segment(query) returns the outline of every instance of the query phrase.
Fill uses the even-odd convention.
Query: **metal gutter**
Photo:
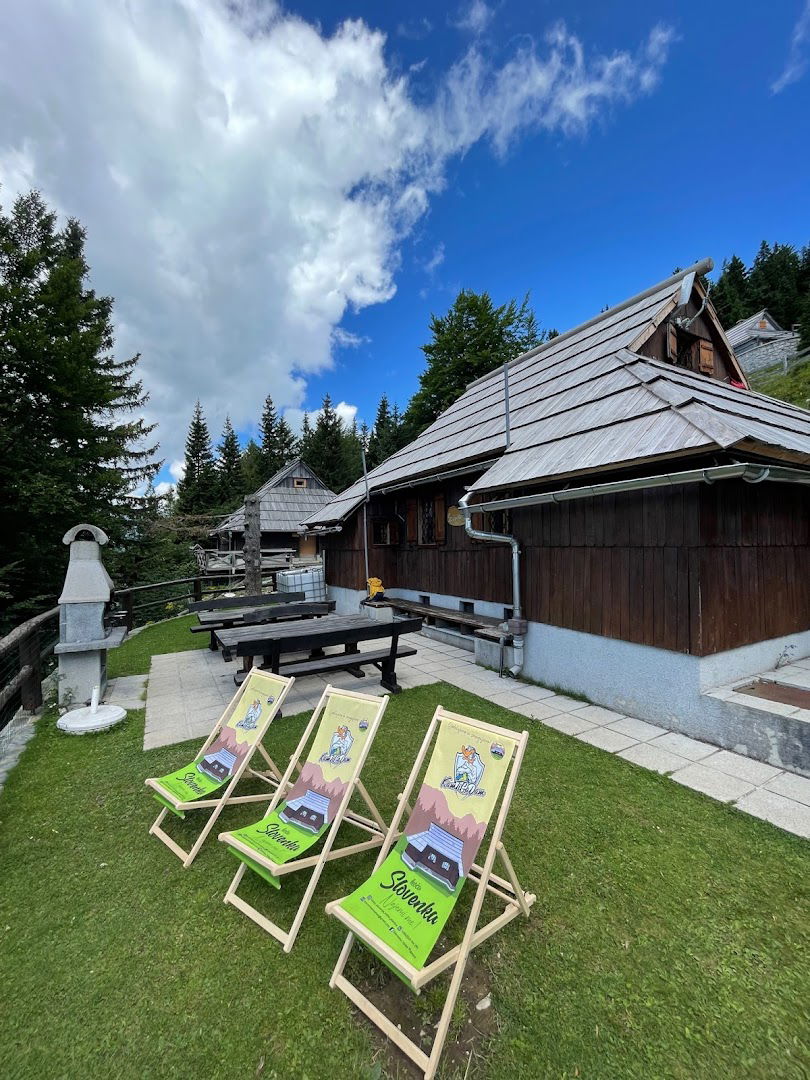
[[[528,351],[502,365],[504,369],[508,368],[519,362],[532,358],[547,349],[558,344],[615,314],[666,288],[677,284],[689,274],[700,275],[710,272],[714,267],[712,258],[705,258],[666,279],[613,307]],[[467,390],[490,378],[494,372],[490,372],[467,384]]]
[[[518,676],[523,669],[524,639],[527,626],[522,616],[520,572],[520,547],[515,537],[502,534],[492,533],[476,529],[472,525],[471,516],[473,512],[480,510],[480,506],[468,507],[467,502],[470,497],[469,492],[458,501],[465,519],[464,526],[466,532],[472,539],[510,544],[512,551],[513,617],[509,622],[509,629],[513,636],[513,646],[515,657],[515,663],[509,670],[514,677]]]
[[[470,508],[471,512],[487,512],[522,508],[551,503],[559,503],[583,498],[658,487],[673,486],[699,482],[711,483],[716,481],[743,477],[749,484],[767,480],[797,483],[810,485],[810,472],[783,466],[771,466],[747,462],[616,481],[511,498],[492,500],[474,504]]]

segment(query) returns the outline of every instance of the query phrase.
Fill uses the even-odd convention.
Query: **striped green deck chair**
[[[163,808],[149,831],[160,839],[182,862],[185,869],[191,864],[226,805],[267,801],[275,796],[273,790],[264,793],[235,796],[234,791],[244,775],[260,780],[275,789],[280,777],[278,769],[262,743],[269,726],[278,714],[287,695],[295,680],[254,668],[237,691],[194,760],[176,771],[158,778],[149,778],[144,782]],[[188,810],[213,810],[190,850],[186,851],[163,830],[162,825],[168,813],[184,818]],[[255,752],[264,758],[268,770],[262,771],[249,767]]]
[[[351,894],[326,905],[326,912],[341,921],[349,931],[329,984],[339,989],[422,1070],[427,1080],[435,1076],[470,951],[520,914],[528,916],[535,897],[523,891],[501,840],[529,736],[445,711],[440,705],[436,710],[370,878]],[[452,969],[452,976],[430,1054],[408,1037],[343,974],[355,938],[367,946],[416,994],[444,970]],[[427,962],[468,878],[477,885],[461,944]],[[506,903],[503,912],[479,928],[478,923],[487,892]],[[503,790],[503,794],[482,864],[474,862]],[[435,735],[435,745],[412,811],[409,802]],[[500,858],[507,878],[494,874],[495,858]],[[409,821],[401,832],[400,823],[407,812]]]
[[[236,907],[281,943],[285,952],[291,951],[326,863],[381,846],[387,827],[361,781],[360,774],[389,700],[387,696],[377,697],[327,686],[304,732],[265,816],[253,825],[218,836],[241,862],[223,900]],[[288,932],[284,930],[236,893],[246,869],[254,872],[279,889],[283,875],[311,869],[310,879]],[[370,835],[370,839],[338,848],[332,847],[344,822]],[[370,818],[348,808],[355,791],[368,808]],[[306,857],[306,852],[325,837],[318,854]],[[297,770],[299,775],[291,787],[292,775]]]

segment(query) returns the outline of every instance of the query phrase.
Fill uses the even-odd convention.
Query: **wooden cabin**
[[[330,800],[326,797],[308,789],[303,796],[288,801],[279,814],[280,819],[288,824],[295,824],[316,834],[327,822]]]
[[[403,862],[411,869],[417,869],[438,881],[451,892],[455,891],[457,884],[463,876],[462,854],[464,842],[432,822],[426,831],[407,838],[407,842],[402,852]]]
[[[198,764],[197,769],[216,781],[224,781],[230,777],[237,759],[236,755],[226,749],[220,750],[203,758]]]
[[[292,550],[302,557],[314,557],[317,553],[315,539],[301,534],[300,522],[330,502],[336,496],[300,458],[282,468],[256,492],[260,506],[261,550],[266,551]],[[222,521],[211,534],[216,539],[221,552],[240,551],[244,546],[245,514],[243,505]]]
[[[752,392],[699,278],[712,264],[705,260],[553,339],[478,380],[417,439],[369,473],[368,542],[370,574],[383,580],[386,596],[434,611],[435,632],[475,651],[478,661],[497,668],[500,658],[475,621],[520,618],[507,664],[519,675],[586,695],[592,701],[810,773],[810,729],[787,720],[778,730],[740,718],[728,723],[704,691],[772,667],[787,645],[796,657],[810,655],[810,412]],[[363,482],[340,494],[305,522],[322,530],[328,583],[339,610],[355,611],[364,591]],[[469,500],[472,527],[490,538],[470,536],[456,507]],[[511,537],[518,547],[519,593],[515,591]]]

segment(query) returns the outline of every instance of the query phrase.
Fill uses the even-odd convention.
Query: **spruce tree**
[[[489,294],[462,290],[445,316],[432,315],[430,325],[432,340],[421,348],[427,358],[427,367],[419,377],[420,387],[411,399],[403,419],[403,435],[409,440],[417,436],[460,396],[470,382],[537,345],[546,338],[540,331],[526,295],[520,305],[514,299],[499,307],[495,307]]]
[[[18,197],[7,214],[0,209],[0,478],[4,516],[0,553],[0,572],[4,588],[19,613],[51,601],[63,581],[67,553],[60,540],[68,528],[84,520],[102,527],[111,538],[109,552],[125,543],[138,503],[132,491],[156,474],[155,448],[147,443],[152,428],[140,418],[147,397],[135,375],[138,356],[119,362],[113,354],[112,298],[97,295],[89,286],[84,230],[74,218],[61,228],[38,192]]]
[[[260,421],[261,449],[263,455],[265,480],[270,478],[282,467],[283,463],[280,459],[278,448],[278,427],[279,421],[272,398],[269,394],[265,400]]]
[[[218,477],[219,501],[225,509],[230,510],[240,505],[243,496],[242,483],[241,453],[238,440],[229,416],[226,416],[221,439],[217,449],[217,460],[216,464]]]
[[[790,329],[798,321],[801,302],[799,283],[801,259],[794,247],[788,244],[774,244],[772,248],[767,242],[763,241],[752,265],[748,280],[750,288],[752,309],[749,314],[765,308],[784,329]]]
[[[265,481],[265,466],[264,459],[261,449],[254,439],[250,439],[241,456],[240,468],[241,476],[241,488],[243,495],[255,493]]]
[[[276,430],[276,441],[277,455],[280,463],[279,468],[286,466],[296,459],[298,455],[298,442],[287,420],[283,416],[278,419]]]
[[[219,500],[218,481],[208,428],[199,399],[196,401],[185,444],[185,473],[177,485],[177,511],[184,515],[200,515],[215,509]]]
[[[393,454],[400,448],[399,415],[397,408],[390,410],[387,396],[383,395],[378,406],[373,428],[368,443],[367,463],[369,469],[374,468]]]
[[[728,329],[749,316],[753,311],[751,305],[751,293],[745,265],[737,255],[733,255],[730,260],[724,260],[720,275],[710,291],[710,297],[723,327]]]
[[[303,416],[301,435],[298,444],[298,453],[302,460],[313,468],[311,461],[313,433],[312,426],[306,411]]]
[[[339,492],[344,488],[343,479],[345,474],[344,435],[341,422],[333,406],[330,395],[326,394],[313,431],[309,440],[307,463],[320,479],[332,490]]]

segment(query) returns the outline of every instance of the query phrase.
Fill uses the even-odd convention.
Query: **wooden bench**
[[[501,630],[504,620],[471,612],[467,612],[406,600],[388,597],[383,603],[395,610],[422,617],[426,625],[431,626],[438,620],[468,628],[473,636],[500,643],[502,636],[505,644],[512,644],[512,635]]]
[[[308,618],[326,616],[335,610],[336,601],[295,601],[290,603],[278,603],[268,607],[244,608],[232,608],[197,612],[199,625],[188,628],[193,633],[210,632],[209,648],[214,652],[217,648],[216,631],[237,626],[242,627],[290,619]]]
[[[330,672],[344,670],[359,678],[366,677],[361,668],[366,665],[372,665],[382,672],[384,664],[392,660],[392,649],[388,648],[374,650],[326,654],[320,657],[280,664],[279,674],[286,676],[300,676],[329,673]],[[399,646],[393,656],[394,660],[418,654],[417,650],[411,647]]]

